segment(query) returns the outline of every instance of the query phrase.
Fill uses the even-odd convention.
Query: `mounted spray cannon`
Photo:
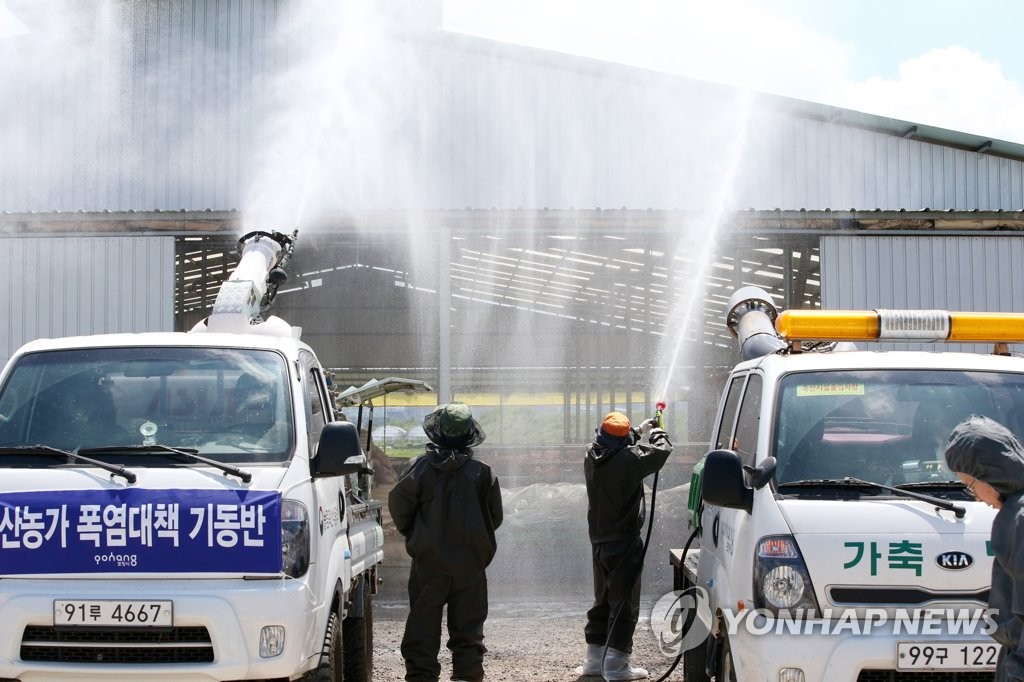
[[[738,340],[743,359],[747,360],[763,356],[786,348],[787,344],[777,333],[775,327],[778,311],[765,291],[757,287],[744,287],[734,292],[727,305],[726,321],[729,330]]]
[[[267,315],[272,305],[278,289],[287,279],[286,267],[293,253],[298,229],[289,235],[278,232],[255,231],[247,233],[239,239],[237,247],[241,254],[239,262],[227,280],[221,285],[210,316],[191,331],[268,333],[278,335],[292,333],[291,327],[279,318]]]

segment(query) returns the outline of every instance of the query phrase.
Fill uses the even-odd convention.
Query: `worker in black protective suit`
[[[632,428],[627,416],[619,412],[611,412],[604,419],[587,451],[584,468],[588,498],[588,525],[593,557],[594,605],[588,612],[585,633],[587,651],[584,665],[576,670],[577,675],[602,676],[607,680],[634,680],[648,678],[647,670],[631,666],[632,638],[639,616],[643,545],[641,535],[645,514],[643,479],[661,469],[672,450],[667,434],[654,420],[645,421],[641,428],[650,430],[647,444],[639,444],[641,433]]]
[[[488,611],[486,570],[496,551],[495,529],[502,523],[503,512],[499,483],[489,466],[473,458],[472,448],[484,441],[486,435],[465,404],[451,403],[439,407],[424,418],[423,428],[430,442],[425,453],[414,460],[389,495],[389,510],[397,530],[405,537],[406,549],[413,561],[408,586],[410,609],[401,646],[408,682],[437,682],[440,674],[439,653],[443,607],[448,604],[448,648],[452,651],[453,681],[478,682],[484,678],[483,657],[485,653],[483,627]]]
[[[990,615],[998,627],[991,636],[1002,645],[995,676],[996,682],[1024,681],[1024,448],[1009,429],[989,418],[972,415],[953,428],[945,455],[949,468],[956,473],[977,499],[999,510],[994,519],[991,534],[991,544],[994,555],[991,590],[989,596]]]

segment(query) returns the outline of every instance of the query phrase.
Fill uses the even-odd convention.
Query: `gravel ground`
[[[594,682],[599,678],[581,678],[572,673],[581,664],[585,651],[583,628],[592,597],[592,563],[586,523],[587,497],[583,484],[538,484],[522,488],[503,490],[505,520],[497,534],[498,552],[488,571],[489,617],[485,626],[485,670],[488,681],[523,682]],[[640,621],[634,639],[634,664],[647,668],[653,681],[665,674],[675,659],[662,655],[648,621],[654,602],[672,587],[667,548],[684,546],[687,533],[684,522],[689,486],[680,486],[659,492],[655,528],[644,571]],[[382,592],[374,598],[375,681],[398,682],[404,678],[404,663],[399,650],[407,614],[406,587],[410,561],[388,515],[384,517],[385,536]],[[441,645],[442,680],[450,679],[450,655],[444,646],[447,636],[443,631]],[[378,485],[374,496],[385,501],[392,485]],[[681,663],[665,682],[678,682],[683,679]]]
[[[513,602],[492,603],[485,629],[485,643],[488,649],[484,662],[487,679],[492,682],[573,682],[577,680],[591,682],[598,678],[581,678],[572,671],[581,664],[585,648],[582,632],[587,604],[577,602],[563,603],[549,601],[533,603]],[[407,612],[405,606],[396,601],[375,602],[374,618],[375,681],[395,682],[404,679],[404,664],[399,649]],[[650,607],[641,605],[641,620],[634,638],[634,664],[647,668],[653,681],[666,673],[673,661],[660,653],[655,637],[644,618]],[[446,636],[443,631],[441,655],[442,680],[448,680],[451,673],[450,657],[444,643]],[[680,664],[666,680],[678,682],[683,679]]]

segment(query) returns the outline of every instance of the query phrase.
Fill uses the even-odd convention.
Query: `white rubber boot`
[[[608,648],[607,654],[604,659],[603,676],[605,680],[613,681],[630,680],[637,680],[648,679],[649,675],[648,671],[642,668],[634,667],[630,664],[631,654],[612,648]]]
[[[586,656],[584,664],[576,668],[574,672],[578,676],[587,676],[600,677],[602,674],[602,656],[604,651],[604,647],[600,645],[588,644]]]

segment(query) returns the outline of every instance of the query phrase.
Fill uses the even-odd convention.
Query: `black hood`
[[[945,453],[947,464],[952,471],[963,473],[989,484],[1004,497],[1024,491],[1024,448],[1012,432],[1001,424],[989,418],[972,415],[956,426],[950,434],[950,441]]]
[[[426,447],[426,451],[430,465],[439,470],[445,472],[454,470],[460,467],[473,456],[472,449],[466,448],[456,450],[440,447],[432,443],[428,443]]]
[[[594,442],[589,447],[587,453],[587,458],[592,460],[595,465],[600,465],[609,459],[614,455],[632,444],[633,440],[629,435],[620,437],[609,435],[600,429],[597,429]]]

